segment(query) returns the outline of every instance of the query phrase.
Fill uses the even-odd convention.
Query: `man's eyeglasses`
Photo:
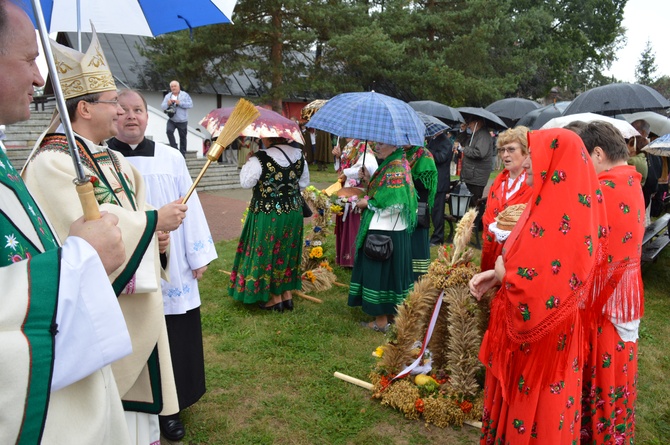
[[[117,99],[109,100],[102,100],[90,101],[87,103],[94,104],[100,103],[107,104],[118,105],[119,102],[117,97]]]
[[[501,155],[505,153],[506,152],[510,154],[513,154],[517,149],[518,148],[513,146],[510,146],[506,147],[502,147],[497,149],[498,154]]]

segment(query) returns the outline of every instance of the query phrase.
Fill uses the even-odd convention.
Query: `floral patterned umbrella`
[[[274,137],[286,138],[304,145],[304,140],[298,124],[294,121],[283,116],[271,110],[256,106],[261,115],[251,124],[242,131],[240,135],[259,138]],[[214,139],[220,134],[232,112],[233,107],[226,107],[213,110],[198,123],[207,129]]]

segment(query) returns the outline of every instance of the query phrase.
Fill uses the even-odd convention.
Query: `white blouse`
[[[240,186],[247,189],[254,187],[260,179],[263,170],[259,160],[256,156],[252,156],[244,165],[240,172]],[[288,167],[289,163],[286,158],[287,155],[292,164],[298,161],[303,155],[302,150],[286,145],[279,145],[286,155],[285,156],[281,151],[275,147],[271,147],[263,150],[278,164],[283,167]],[[307,163],[305,162],[302,174],[299,180],[299,186],[301,190],[305,189],[310,183],[310,178]]]

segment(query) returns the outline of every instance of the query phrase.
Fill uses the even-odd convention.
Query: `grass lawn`
[[[322,305],[295,297],[295,312],[282,314],[262,311],[255,307],[242,305],[227,296],[228,275],[223,272],[231,269],[238,240],[217,242],[219,259],[212,263],[201,282],[203,328],[208,392],[198,403],[183,413],[187,434],[183,444],[361,444],[478,444],[479,431],[471,427],[441,429],[421,422],[406,420],[402,414],[371,399],[369,391],[332,377],[335,370],[368,382],[368,374],[375,360],[371,352],[384,341],[383,335],[357,326],[360,320],[369,320],[360,309],[347,307],[347,289],[339,287],[311,295],[323,300]],[[646,307],[641,330],[639,395],[637,409],[637,444],[670,444],[670,387],[664,378],[670,371],[670,304],[670,250],[666,249],[657,262],[644,268]],[[321,185],[334,182],[334,172],[316,172],[312,172],[312,183]],[[329,236],[324,249],[327,259],[334,265],[334,236]],[[339,281],[348,284],[351,272],[334,266]]]

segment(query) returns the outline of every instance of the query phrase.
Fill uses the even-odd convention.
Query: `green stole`
[[[369,205],[380,210],[396,206],[402,206],[401,215],[405,222],[410,233],[416,227],[418,202],[410,173],[410,168],[402,150],[398,148],[381,163],[370,180],[367,191]],[[375,212],[367,208],[362,214],[360,227],[356,242],[357,249],[363,246],[369,227]]]
[[[27,392],[23,409],[24,415],[17,444],[34,444],[40,441],[46,417],[53,367],[55,336],[57,332],[56,315],[58,295],[60,264],[60,250],[53,234],[39,208],[28,191],[18,172],[13,168],[4,151],[0,150],[0,182],[18,198],[25,213],[30,219],[43,247],[34,245],[17,225],[10,218],[4,209],[0,210],[0,229],[5,239],[2,242],[3,253],[0,257],[0,267],[6,267],[19,261],[28,260],[28,277],[17,276],[16,279],[27,279],[29,284],[29,306],[23,325],[15,327],[22,331],[30,345],[31,364]],[[11,392],[12,387],[3,389]]]

